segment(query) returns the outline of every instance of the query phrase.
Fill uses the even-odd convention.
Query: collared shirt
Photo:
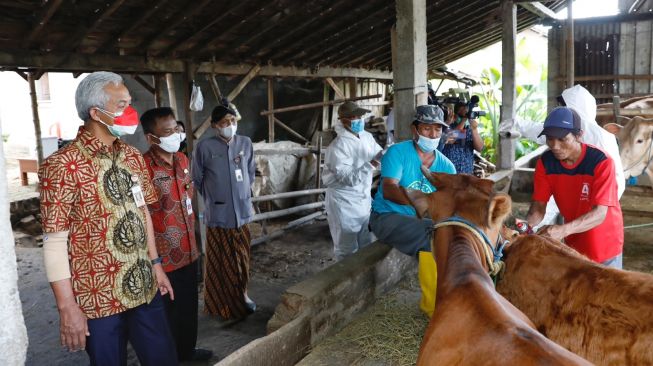
[[[255,175],[255,164],[251,140],[247,136],[235,135],[228,144],[221,138],[215,136],[201,140],[195,148],[192,164],[192,173],[194,185],[204,200],[204,221],[208,227],[237,228],[251,221],[253,210],[251,202],[251,185],[254,181]]]
[[[192,179],[190,174],[188,158],[181,152],[174,153],[172,166],[163,160],[155,150],[151,149],[143,156],[154,187],[158,197],[158,201],[148,206],[151,214],[158,254],[162,257],[163,271],[170,272],[183,267],[195,261],[199,255],[194,234],[194,215],[191,204],[193,193]]]
[[[116,314],[151,301],[157,291],[155,278],[148,254],[145,207],[137,207],[133,189],[140,187],[145,203],[155,203],[156,197],[142,155],[133,147],[117,139],[112,146],[107,146],[85,129],[81,127],[75,140],[46,159],[39,170],[42,224],[45,233],[69,231],[68,251],[72,277],[71,281],[76,301],[88,318],[98,318]]]

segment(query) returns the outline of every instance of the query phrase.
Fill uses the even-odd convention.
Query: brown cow
[[[625,109],[653,109],[653,96],[644,96],[636,97],[625,100],[620,103],[620,108]],[[623,125],[628,119],[623,117],[618,117],[617,121],[614,120],[614,116],[611,114],[609,115],[596,115],[596,121],[600,126],[604,126],[609,123],[613,123],[615,122]],[[597,105],[597,112],[600,110],[606,110],[613,111],[613,103],[605,103]]]
[[[590,261],[571,248],[557,241],[536,235],[518,237],[504,251],[505,271],[496,289],[508,300],[527,315],[541,333],[560,345],[598,365],[653,365],[653,275],[608,268]]]
[[[648,175],[650,181],[653,183],[653,119],[645,119],[641,117],[634,117],[623,126],[614,123],[610,123],[604,126],[605,129],[616,135],[619,142],[620,155],[626,179],[632,176],[637,176],[643,174]]]
[[[436,308],[422,343],[417,364],[422,365],[590,365],[590,363],[549,340],[536,331],[527,317],[495,291],[494,285],[488,274],[492,259],[486,260],[490,243],[497,243],[502,223],[511,210],[511,199],[506,193],[493,193],[493,182],[468,175],[453,175],[423,172],[437,189],[435,193],[425,195],[418,191],[409,191],[408,195],[419,213],[428,212],[433,219],[439,221],[455,214],[475,227],[445,226],[435,230],[432,243],[438,270]],[[486,245],[483,235],[489,239]]]

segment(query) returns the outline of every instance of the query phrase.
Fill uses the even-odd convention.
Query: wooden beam
[[[236,13],[243,7],[249,3],[246,1],[241,1],[234,6],[227,9],[211,19],[209,22],[200,27],[200,29],[186,37],[182,38],[175,42],[171,43],[172,44],[160,52],[159,51],[159,56],[168,55],[179,50],[180,48],[189,44],[196,38],[197,38],[215,25],[229,18],[232,14]]]
[[[268,137],[268,142],[272,144],[275,140],[274,125],[274,118],[275,120],[274,111],[274,79],[269,77],[267,84],[268,109],[271,113],[267,113],[268,119],[268,127],[269,131],[268,132],[269,136]],[[260,114],[263,115],[263,112]]]
[[[266,9],[264,8],[258,8],[254,11],[252,11],[245,17],[239,17],[239,22],[218,35],[214,36],[208,43],[198,43],[192,47],[188,52],[192,54],[199,52],[207,54],[212,54],[219,53],[224,50],[226,45],[222,37],[226,34],[230,33],[247,24],[251,24],[252,20],[258,20],[256,19],[266,18],[260,13]],[[220,46],[216,50],[214,46]],[[201,47],[201,50],[198,50],[198,47]]]
[[[41,10],[37,18],[38,19],[31,31],[25,39],[25,48],[29,48],[33,42],[40,34],[51,18],[62,4],[64,0],[52,0],[40,9]]]
[[[195,76],[195,67],[189,62],[184,62],[184,71],[182,74],[182,88],[184,108],[185,121],[185,125],[191,130],[193,129],[193,113],[190,108],[190,100],[191,96],[190,91],[191,80],[194,80]],[[192,158],[194,147],[194,135],[191,133],[187,135],[187,149],[189,158]],[[197,194],[193,197],[196,198]],[[197,204],[196,202],[193,203]]]
[[[166,27],[161,30],[158,30],[153,34],[139,42],[136,46],[145,49],[149,49],[156,40],[163,37],[169,37],[168,33],[190,19],[193,19],[196,14],[209,4],[210,4],[212,0],[204,0],[198,3],[194,2],[190,2],[189,5],[182,14],[178,14],[174,17],[174,21],[168,21]]]
[[[92,19],[90,25],[86,27],[83,26],[78,28],[78,30],[75,34],[70,37],[71,42],[66,42],[66,46],[70,49],[75,50],[79,47],[85,38],[99,26],[119,8],[126,0],[115,0],[112,4],[106,7],[103,11],[99,11]]]
[[[333,78],[327,77],[325,80],[331,87],[334,91],[337,97],[341,99],[345,99],[345,95],[342,91],[334,81]]]
[[[156,89],[138,75],[133,75],[133,79],[142,86],[153,95],[157,94],[156,93]]]
[[[28,73],[28,79],[30,90],[30,95],[31,103],[35,133],[37,152],[37,159],[39,167],[42,163],[44,158],[43,153],[43,149],[41,135],[41,130],[39,114],[38,107],[37,96],[35,84],[35,80],[32,73]]]
[[[310,142],[306,138],[288,126],[277,118],[273,117],[275,123],[287,131],[292,135],[304,142]]]
[[[245,87],[261,70],[261,66],[257,64],[252,67],[248,73],[244,76],[236,87],[228,94],[227,98],[231,103]]]
[[[211,88],[217,101],[220,102],[223,98],[221,91],[214,74],[209,74],[205,76],[207,80],[208,81]]]
[[[573,0],[567,0],[567,9],[566,36],[566,51],[567,55],[566,62],[566,69],[567,83],[566,87],[569,88],[573,87],[574,83],[574,73],[575,69],[574,52],[574,39],[573,4]]]
[[[549,8],[539,2],[525,2],[520,4],[520,6],[529,11],[535,15],[541,18],[548,19],[556,19],[556,13]]]
[[[176,88],[175,90],[174,79],[173,74],[167,72],[166,77],[166,81],[168,94],[169,106],[174,110],[177,115],[181,115],[181,111],[177,107]],[[187,121],[186,124],[190,130],[192,127]]]
[[[166,4],[169,0],[153,0],[148,4],[147,9],[148,9],[144,14],[134,17],[134,21],[130,25],[126,27],[116,36],[111,36],[104,40],[96,49],[103,49],[110,44],[119,45],[120,41],[133,31],[140,28],[143,24],[149,20],[151,16],[155,14],[159,9],[164,8]]]
[[[358,81],[356,77],[353,77],[348,80],[349,94],[349,96],[354,98],[358,96],[358,90],[357,85],[358,87]]]
[[[164,83],[163,76],[154,74],[153,77],[154,86],[155,94],[154,92],[155,107],[159,108],[163,106],[163,95],[164,91],[163,88]],[[177,115],[178,111],[175,111],[175,115]]]
[[[0,52],[0,65],[10,68],[23,67],[41,69],[47,72],[53,71],[64,72],[91,72],[99,70],[107,70],[120,73],[178,73],[183,71],[183,61],[177,59],[134,56],[122,56],[102,54],[84,54],[65,52],[52,52],[46,53],[22,50],[6,50]],[[392,72],[386,70],[336,67],[302,68],[295,67],[266,65],[261,67],[258,76],[320,78],[331,77],[340,78],[353,77],[388,80],[392,80]],[[211,62],[200,63],[197,73],[236,75],[246,75],[251,69],[253,64],[231,64]]]
[[[383,95],[379,94],[372,95],[342,99],[340,99],[331,101],[311,103],[288,107],[281,108],[277,109],[269,109],[266,111],[262,111],[259,115],[265,116],[269,116],[278,113],[314,108],[322,107],[326,105],[332,105],[339,104],[343,103],[347,101],[351,101],[380,98]]]
[[[199,139],[210,126],[211,124],[211,117],[209,114],[209,116],[205,118],[203,122],[193,131],[193,134],[196,139]]]
[[[329,129],[329,111],[330,107],[327,103],[323,106],[322,119],[322,125],[320,131],[324,131]],[[330,97],[330,90],[329,83],[325,80],[323,87],[323,102],[326,103],[329,101]]]
[[[515,148],[516,142],[512,135],[512,131],[514,127],[514,120],[516,113],[516,35],[517,31],[516,6],[512,0],[503,0],[501,4],[502,20],[503,24],[502,45],[502,103],[500,107],[499,141],[498,150],[498,163],[499,169],[513,169],[515,161]]]
[[[28,76],[25,72],[18,70],[14,70],[14,72],[24,79],[24,80],[29,82],[29,80]]]

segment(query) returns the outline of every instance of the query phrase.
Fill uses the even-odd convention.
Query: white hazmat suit
[[[366,131],[361,131],[357,136],[346,128],[338,121],[335,127],[337,136],[327,148],[322,181],[327,188],[325,202],[328,223],[334,244],[334,252],[339,260],[374,241],[374,237],[368,228],[368,224],[371,208],[371,189],[374,167],[370,162],[382,149],[376,142],[371,134]]]

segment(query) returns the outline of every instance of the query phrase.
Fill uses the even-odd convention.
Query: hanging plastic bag
[[[191,95],[190,102],[190,109],[195,112],[202,111],[203,107],[203,101],[204,103],[203,96],[201,90],[199,86],[193,82]]]

